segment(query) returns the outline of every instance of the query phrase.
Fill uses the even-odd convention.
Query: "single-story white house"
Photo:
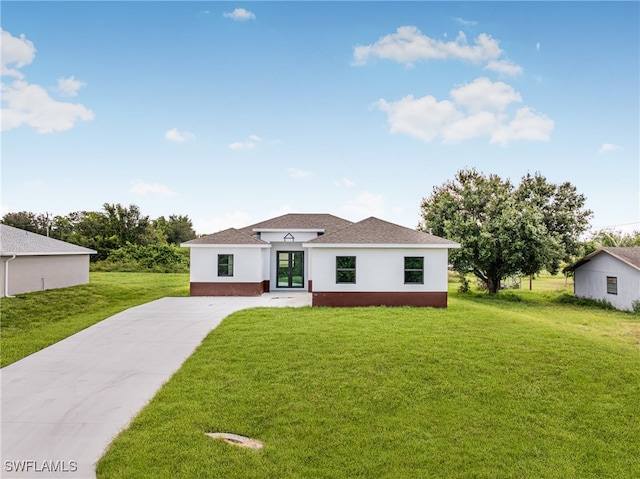
[[[0,276],[0,297],[41,290],[59,288],[89,283],[89,259],[96,251],[69,243],[5,225],[0,225],[0,263],[2,268]]]
[[[632,305],[635,300],[640,300],[640,247],[604,247],[590,254],[567,269],[567,271],[574,271],[574,293],[576,297],[590,298],[598,300],[606,300],[616,308],[622,310],[632,310]]]
[[[190,292],[192,296],[257,296],[269,291],[307,291],[312,293],[312,305],[317,306],[350,306],[401,305],[447,307],[447,294],[448,248],[459,248],[459,244],[439,237],[371,217],[356,223],[328,214],[287,214],[239,229],[232,228],[186,242],[181,245],[190,248]]]

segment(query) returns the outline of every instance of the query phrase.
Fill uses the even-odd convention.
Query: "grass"
[[[187,296],[189,288],[188,274],[116,273],[91,273],[89,284],[67,288],[50,290],[18,295],[14,298],[0,298],[0,341],[1,348],[0,365],[5,366],[29,355],[125,309],[166,296]]]
[[[631,314],[557,302],[560,293],[534,284],[534,291],[504,291],[496,298],[475,294],[451,294],[449,309],[390,308],[314,309],[257,309],[238,312],[223,321],[124,432],[118,436],[97,466],[98,478],[379,478],[439,477],[456,478],[640,478],[640,320]],[[262,451],[244,450],[206,437],[204,432],[231,432],[251,436],[266,443]]]

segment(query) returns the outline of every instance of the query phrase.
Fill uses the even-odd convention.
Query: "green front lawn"
[[[166,296],[187,296],[189,292],[189,274],[119,273],[90,273],[90,284],[66,288],[49,290],[18,295],[14,298],[0,298],[0,365],[5,366],[50,345],[123,310]]]
[[[98,465],[98,478],[520,478],[640,478],[640,320],[631,314],[556,303],[546,289],[537,294],[535,290],[511,292],[496,298],[451,293],[449,310],[403,308],[303,309],[254,309],[233,314],[220,325],[113,444]],[[256,438],[266,445],[262,451],[241,449],[207,437],[204,432],[232,432]]]

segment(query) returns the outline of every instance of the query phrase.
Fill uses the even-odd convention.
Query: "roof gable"
[[[374,217],[370,217],[366,219],[348,226],[342,229],[332,233],[324,235],[307,242],[309,245],[322,244],[388,244],[411,245],[440,245],[443,247],[459,247],[458,243],[433,235],[385,221]]]
[[[233,228],[230,228],[219,232],[204,236],[182,243],[183,246],[196,245],[216,244],[227,245],[266,245],[269,244],[255,237]]]
[[[573,271],[583,265],[590,261],[597,256],[601,254],[607,254],[628,265],[635,269],[640,271],[640,247],[603,247],[589,254],[579,261],[564,270],[565,271]]]
[[[79,254],[94,254],[97,252],[91,249],[24,230],[6,225],[0,224],[0,252],[3,256],[12,255],[22,256],[33,255],[49,255],[62,254],[66,255]]]
[[[323,230],[325,234],[339,230],[354,223],[330,214],[308,214],[290,213],[260,222],[240,229],[241,232],[250,235],[254,234],[255,230],[279,229],[294,230],[304,230],[308,229],[315,230]]]

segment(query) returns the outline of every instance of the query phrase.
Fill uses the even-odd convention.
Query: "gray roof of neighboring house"
[[[95,250],[86,248],[31,232],[6,225],[0,223],[0,254],[4,256],[13,255],[23,256],[34,255],[53,255],[96,254]]]
[[[234,228],[231,228],[212,234],[204,236],[182,243],[182,245],[212,244],[233,245],[266,245],[269,244],[255,237],[240,231]]]
[[[605,253],[610,255],[637,270],[640,270],[640,247],[603,247],[593,252],[574,264],[564,269],[564,271],[573,271],[584,264],[588,262],[593,258],[600,254]]]
[[[458,243],[423,232],[415,230],[392,223],[374,217],[370,217],[335,232],[321,236],[307,242],[312,245],[315,244],[386,244],[439,245],[453,247],[459,247]]]
[[[330,214],[303,214],[294,213],[287,214],[258,223],[239,229],[246,234],[254,234],[254,229],[323,229],[325,234],[339,230],[354,223]]]

